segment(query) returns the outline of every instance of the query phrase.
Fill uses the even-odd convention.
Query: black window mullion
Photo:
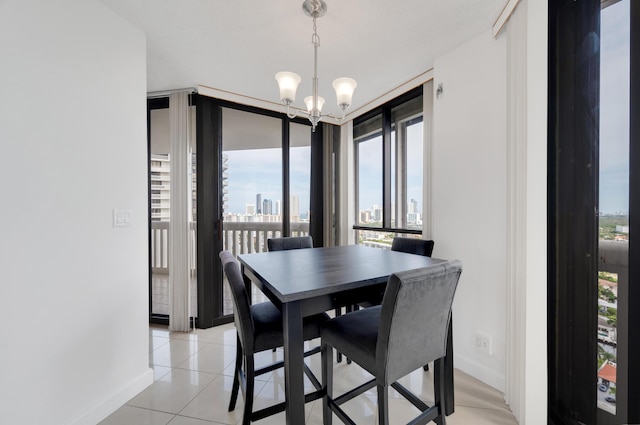
[[[283,118],[282,121],[282,140],[283,180],[282,223],[283,227],[282,236],[291,236],[290,211],[290,190],[289,186],[290,182],[290,154],[289,150],[290,146],[290,122]]]

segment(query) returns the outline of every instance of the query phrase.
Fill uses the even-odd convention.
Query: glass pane
[[[622,371],[626,370],[626,365],[618,363],[618,348],[626,343],[619,338],[618,313],[627,305],[626,300],[618,298],[628,286],[629,200],[629,153],[630,27],[629,0],[623,0],[603,9],[601,15],[600,137],[599,190],[599,230],[598,319],[598,376],[597,407],[605,412],[616,415],[616,399],[618,395],[618,367]]]
[[[422,207],[423,155],[422,111],[423,103],[421,94],[391,109],[392,124],[392,150],[395,154],[392,158],[391,180],[392,184],[392,208],[397,218],[392,223],[392,227],[399,228],[407,228],[419,230],[422,228],[422,219],[420,213]]]
[[[423,122],[420,121],[406,126],[407,159],[406,166],[406,195],[407,203],[405,228],[412,229],[422,229],[422,210],[423,188]]]
[[[398,165],[397,161],[399,157],[402,158],[402,155],[396,150],[403,145],[401,143],[397,143],[397,137],[396,126],[392,124],[391,139],[391,161],[390,159],[391,167],[390,173],[391,197],[391,218],[390,222],[391,228],[402,227],[402,220],[397,221],[395,217],[402,217],[403,213],[401,206],[402,204],[402,188],[397,186],[398,184],[402,184],[402,179],[397,179]]]
[[[311,127],[306,125],[290,123],[290,214],[291,236],[301,236],[309,234],[310,194],[311,164]]]
[[[381,130],[382,122],[381,116],[377,116],[354,127],[354,138],[358,144],[357,148],[358,180],[358,212],[357,223],[364,226],[377,227],[382,227],[383,217],[383,195],[382,191],[383,187],[382,136]]]
[[[267,251],[266,242],[269,237],[280,237],[282,233],[282,218],[281,214],[282,196],[282,139],[281,120],[265,116],[223,107],[222,115],[223,141],[222,145],[223,222],[223,247],[235,255],[241,254]],[[223,288],[223,315],[232,314],[232,305],[226,278]],[[256,303],[265,300],[263,293],[253,287],[252,298]]]
[[[151,189],[150,193],[151,205],[151,315],[168,315],[170,310],[169,305],[169,252],[168,248],[170,215],[170,199],[171,159],[169,153],[169,140],[170,136],[169,121],[169,109],[155,109],[150,111],[150,171]],[[197,318],[197,283],[196,248],[197,244],[196,201],[197,188],[196,179],[196,148],[195,137],[190,140],[191,162],[191,193],[189,234],[191,274],[190,272],[191,316]],[[195,106],[190,106],[191,134],[195,134]]]

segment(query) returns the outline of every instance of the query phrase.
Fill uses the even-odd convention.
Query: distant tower
[[[256,209],[254,204],[246,204],[245,207],[245,214],[248,215],[255,215],[256,213]]]
[[[228,155],[223,153],[222,158],[222,168],[223,174],[222,172],[223,207],[223,212],[229,212],[228,200],[229,202],[228,177]]]
[[[275,212],[274,210],[275,215],[279,216],[281,213],[281,202],[280,200],[276,200],[275,203]]]
[[[263,205],[262,210],[263,215],[272,215],[273,213],[273,207],[272,200],[268,199],[264,199],[263,201]]]
[[[262,196],[259,192],[256,196],[256,204],[255,204],[257,209],[256,213],[258,214],[262,214]]]
[[[290,210],[291,222],[298,222],[300,221],[299,208],[299,196],[297,195],[291,195],[290,200]]]

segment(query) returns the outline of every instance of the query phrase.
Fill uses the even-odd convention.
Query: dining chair
[[[399,237],[398,236],[393,238],[391,249],[392,251],[396,251],[431,257],[434,247],[434,240],[426,240],[417,238]]]
[[[267,240],[268,251],[278,251],[296,249],[313,248],[313,241],[312,236],[302,236],[298,237],[289,237],[271,238]],[[336,356],[336,360],[338,363],[342,361],[342,355],[339,351]],[[340,316],[342,313],[341,308],[335,308],[335,316]],[[347,312],[351,312],[351,307],[347,305]]]
[[[395,236],[392,242],[391,251],[394,251],[430,257],[433,251],[434,245],[434,241],[415,238],[399,237]],[[360,307],[366,308],[381,304],[384,292],[379,292],[381,293],[372,294],[367,300],[360,302],[356,305],[352,307],[357,310]]]
[[[269,252],[274,251],[279,251],[297,249],[313,248],[313,240],[311,236],[302,236],[298,237],[289,237],[271,238],[267,239],[267,247]]]
[[[354,424],[339,405],[377,386],[378,424],[389,425],[388,389],[390,385],[422,412],[410,424],[424,424],[433,421],[440,425],[445,425],[444,360],[446,353],[448,326],[451,316],[451,306],[462,269],[461,261],[453,260],[426,267],[393,274],[389,278],[382,305],[363,309],[330,320],[321,325],[322,379],[326,393],[323,400],[323,424],[331,425],[333,412],[346,424]],[[332,360],[333,348],[339,350],[374,376],[372,380],[338,397],[333,397],[333,367]],[[396,381],[430,361],[434,361],[434,404],[429,406]]]
[[[289,237],[271,238],[267,240],[268,251],[277,251],[308,248],[313,248],[313,240],[311,236],[301,236],[297,237]]]
[[[285,364],[281,361],[256,369],[253,354],[283,346],[283,338],[282,316],[280,311],[272,302],[266,302],[250,305],[248,293],[237,261],[229,251],[223,251],[219,254],[224,272],[230,285],[234,312],[234,321],[237,333],[237,340],[236,359],[233,384],[228,411],[235,410],[238,393],[241,386],[244,399],[244,407],[242,425],[248,425],[252,421],[256,421],[285,410],[285,402],[253,412],[254,385],[255,377],[282,367]],[[303,336],[305,341],[318,338],[320,324],[328,320],[329,316],[325,313],[303,318]],[[318,391],[322,386],[305,363],[304,371]],[[320,352],[319,346],[304,353],[305,357]]]
[[[431,257],[434,247],[434,241],[417,238],[400,237],[396,236],[392,242],[391,250],[401,252]],[[423,371],[428,371],[430,366],[426,363],[423,367]]]

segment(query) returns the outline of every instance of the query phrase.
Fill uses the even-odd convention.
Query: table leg
[[[450,319],[448,329],[446,353],[444,361],[444,377],[445,397],[446,401],[445,406],[445,415],[448,416],[455,412],[454,382],[454,370],[453,359],[454,355],[453,351],[452,334],[452,318]]]
[[[282,310],[283,315],[284,347],[285,386],[286,408],[286,425],[300,425],[305,423],[305,405],[303,380],[304,344],[301,308],[300,302],[292,302],[288,303],[284,303]]]

